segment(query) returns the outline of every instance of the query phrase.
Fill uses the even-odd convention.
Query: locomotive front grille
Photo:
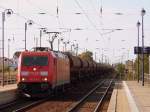
[[[50,87],[48,83],[21,83],[19,84],[18,85],[18,89],[22,90],[24,92],[33,93],[37,93],[47,90],[51,88],[51,85]]]

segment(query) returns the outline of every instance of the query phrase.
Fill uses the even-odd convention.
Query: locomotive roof
[[[39,55],[48,54],[49,52],[36,51],[24,51],[20,54],[27,55],[33,55],[38,54]]]
[[[30,50],[33,51],[50,51],[52,50],[48,47],[34,47]]]
[[[53,57],[58,58],[67,58],[69,57],[61,52],[55,51],[43,51],[45,52],[41,51],[23,51],[22,54],[25,55],[41,55],[39,56],[51,54]]]

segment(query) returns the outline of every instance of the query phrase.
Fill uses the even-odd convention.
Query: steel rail
[[[109,84],[109,85],[104,93],[102,97],[98,103],[94,111],[92,112],[99,112],[100,107],[102,104],[102,103],[106,97],[109,90],[112,84],[113,80],[114,79],[112,79]]]
[[[89,92],[80,100],[70,108],[67,112],[72,112],[78,108],[78,106],[80,106],[91,94],[95,92],[95,90],[101,86],[105,81],[105,80],[101,82],[94,88]]]
[[[29,109],[34,107],[38,105],[43,103],[44,102],[48,101],[50,99],[46,98],[48,99],[44,99],[36,101],[27,105],[22,107],[12,111],[15,112],[23,112],[29,110]]]
[[[11,106],[15,104],[17,104],[17,100],[16,100],[3,104],[0,105],[0,110],[2,110]]]

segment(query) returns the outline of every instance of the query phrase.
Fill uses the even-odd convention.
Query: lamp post
[[[58,51],[60,51],[60,44],[62,41],[62,44],[64,39],[62,38],[58,38]]]
[[[100,48],[95,48],[98,50],[99,56],[101,52],[100,53]],[[100,64],[100,56],[98,60],[99,62]]]
[[[60,51],[60,43],[61,39],[59,37],[58,40],[58,45],[57,43],[58,47],[58,51]]]
[[[9,81],[10,77],[10,41],[12,40],[8,39],[8,71],[9,77],[7,83]]]
[[[74,43],[71,45],[71,52],[74,46],[75,46]]]
[[[97,52],[95,52],[95,62],[97,59]]]
[[[61,38],[58,38],[58,51],[60,51],[60,47],[61,41],[63,44],[63,39],[64,41],[63,37],[59,37]]]
[[[138,20],[137,25],[137,29],[138,33],[137,31],[138,35],[137,33],[138,39],[138,45],[137,45],[139,49],[139,28],[141,24]],[[137,67],[138,71],[138,84],[139,82],[139,71],[140,73],[139,68],[139,52],[138,54],[138,69]]]
[[[104,57],[103,52],[103,47],[102,49],[102,58],[101,56],[102,60],[101,58],[102,62],[103,64],[103,55]]]
[[[9,15],[13,14],[13,13],[12,9],[5,9],[2,13],[2,86],[4,86],[4,70],[5,62],[4,64],[5,58],[4,60],[4,55],[5,47],[4,49],[5,43],[4,45],[5,39],[4,35],[5,37],[4,32],[5,23],[4,25],[5,21],[6,17],[5,18],[6,14]]]
[[[64,46],[64,52],[66,52],[67,48],[67,42],[63,42]]]
[[[79,46],[77,42],[76,47],[76,55],[77,57],[78,53]]]
[[[41,40],[42,36],[42,33],[45,32],[46,34],[47,29],[45,28],[40,28],[40,48],[42,45],[42,38]]]
[[[144,16],[146,12],[144,8],[141,10],[142,22],[142,86],[144,86],[144,22],[143,19],[144,21]]]
[[[75,45],[74,42],[69,41],[70,43],[70,51],[72,52]]]
[[[73,40],[74,46],[75,55],[77,56],[78,55],[79,45],[77,42],[77,40]]]
[[[25,40],[24,38],[25,44],[25,48],[24,48],[26,52],[27,48],[27,46],[26,48],[27,44],[27,37],[26,39],[27,33],[27,26],[29,25],[33,25],[34,22],[31,20],[27,20],[29,21],[25,22]]]

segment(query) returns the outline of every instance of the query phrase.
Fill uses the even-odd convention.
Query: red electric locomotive
[[[56,88],[61,87],[74,81],[78,81],[78,79],[88,77],[94,77],[95,74],[99,75],[105,73],[103,72],[109,73],[109,71],[113,68],[106,65],[102,64],[91,61],[84,60],[78,57],[79,56],[74,56],[70,53],[64,53],[53,51],[52,52],[49,48],[45,48],[39,47],[41,48],[36,48],[32,51],[25,51],[21,53],[19,58],[18,65],[17,84],[19,93],[32,97],[38,96],[39,97],[43,96],[48,95],[53,92]]]
[[[67,56],[59,52],[49,51],[25,51],[20,54],[18,66],[17,83],[19,92],[25,94],[23,95],[32,96],[41,94],[40,95],[40,96],[44,94],[42,93],[50,93],[57,87],[70,83],[70,67],[69,60]]]

